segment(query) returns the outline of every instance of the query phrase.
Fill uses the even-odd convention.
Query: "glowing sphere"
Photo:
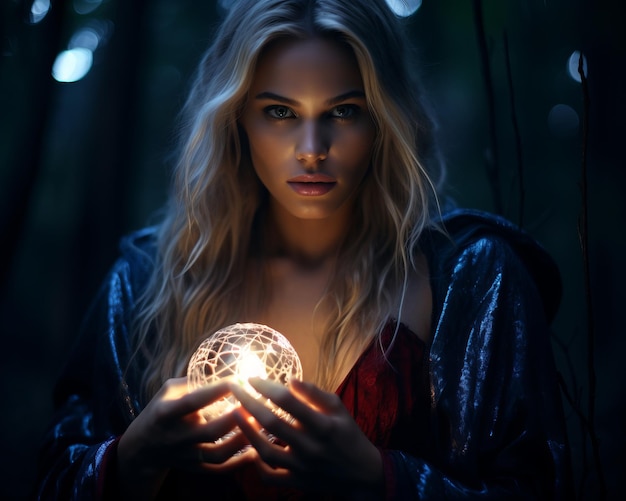
[[[190,391],[216,382],[224,378],[230,378],[240,384],[251,394],[257,398],[261,397],[248,382],[249,378],[258,377],[281,383],[286,385],[291,378],[302,379],[302,367],[298,355],[285,336],[268,326],[252,323],[237,323],[221,329],[210,336],[201,343],[191,358],[187,369],[188,387]],[[200,412],[208,420],[229,411],[237,405],[237,400],[230,394],[206,407]],[[279,415],[287,417],[285,412],[273,406],[268,400],[266,404]]]

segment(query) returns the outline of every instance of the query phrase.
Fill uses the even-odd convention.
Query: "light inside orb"
[[[245,385],[251,377],[259,377],[263,379],[267,379],[267,372],[265,372],[265,366],[259,357],[258,357],[247,348],[245,348],[239,353],[235,376],[239,384]]]
[[[188,387],[190,391],[212,384],[223,378],[232,378],[257,399],[260,396],[247,381],[254,376],[286,384],[293,378],[302,380],[302,368],[298,355],[287,339],[279,332],[265,325],[252,323],[237,323],[221,329],[203,341],[192,356],[189,363],[187,372],[188,380]],[[221,399],[204,408],[201,413],[208,420],[219,416],[233,409],[238,403],[232,395]],[[265,403],[282,417],[288,417],[285,412],[272,406],[271,402]]]

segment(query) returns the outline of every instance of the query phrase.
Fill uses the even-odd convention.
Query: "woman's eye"
[[[293,118],[295,115],[291,109],[285,106],[279,105],[272,105],[265,108],[265,113],[271,118],[280,120],[289,118]]]
[[[330,114],[333,118],[344,119],[351,119],[357,116],[359,111],[359,107],[355,105],[346,104],[337,106],[331,110]]]

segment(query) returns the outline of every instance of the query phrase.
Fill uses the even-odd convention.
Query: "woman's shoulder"
[[[159,226],[150,226],[130,232],[122,237],[119,244],[119,249],[123,257],[131,257],[140,256],[152,258],[156,251],[156,243]]]
[[[466,280],[480,281],[493,274],[513,269],[521,270],[530,276],[541,296],[547,318],[552,319],[557,311],[561,296],[561,282],[559,270],[555,262],[538,241],[525,231],[501,216],[473,209],[456,209],[443,214],[437,230],[429,230],[422,236],[421,247],[428,261],[431,276],[441,289],[445,290],[452,277],[461,275]]]

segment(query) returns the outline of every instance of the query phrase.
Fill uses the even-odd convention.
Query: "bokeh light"
[[[407,17],[415,13],[421,6],[423,0],[387,0],[387,3],[392,11],[397,15],[403,17]]]
[[[571,106],[564,104],[557,104],[549,112],[547,121],[550,132],[555,136],[560,137],[571,137],[576,135],[578,131],[580,122],[578,114]]]
[[[55,80],[66,83],[79,81],[88,73],[92,66],[93,62],[93,54],[92,50],[82,47],[76,47],[59,53],[53,65],[52,71],[52,75]]]
[[[36,0],[32,3],[29,15],[29,20],[31,24],[36,24],[40,22],[45,18],[49,11],[51,7],[50,0]]]
[[[581,81],[581,77],[579,71],[579,63],[581,54],[580,51],[574,51],[568,59],[567,68],[568,73],[571,78],[580,83]],[[583,54],[583,73],[587,78],[587,60]]]
[[[90,70],[93,64],[93,55],[95,51],[108,41],[113,31],[113,25],[112,21],[92,20],[85,25],[77,30],[72,36],[68,44],[68,48],[58,55],[53,66],[52,74],[55,79],[60,82],[75,82],[82,79]]]
[[[98,33],[93,29],[89,27],[85,27],[87,28],[82,28],[75,32],[70,40],[68,47],[69,49],[82,48],[87,49],[93,52],[97,49],[100,43],[100,37]]]
[[[92,12],[98,8],[103,2],[103,0],[74,0],[73,5],[74,10],[79,14],[83,15],[88,14]]]

